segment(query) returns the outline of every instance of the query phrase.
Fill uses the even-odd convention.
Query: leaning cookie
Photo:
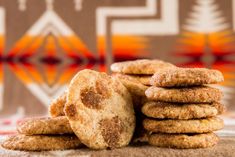
[[[159,60],[155,59],[151,60],[147,59],[138,59],[140,60],[128,61],[113,63],[111,66],[111,71],[114,72],[128,74],[140,74],[149,75],[153,74],[158,71],[164,68],[173,68],[175,67],[173,64]]]
[[[79,139],[74,135],[63,135],[55,136],[37,135],[31,136],[23,135],[22,135],[18,134],[20,135],[15,135],[11,136],[3,142],[1,146],[6,149],[16,150],[33,151],[40,151],[55,150],[59,150],[72,149],[80,147],[82,145]]]
[[[218,109],[223,105],[217,102],[210,104],[180,104],[174,103],[158,102],[150,101],[152,102],[148,102],[143,105],[142,110],[143,114],[144,114],[149,117],[161,119],[197,119],[202,118],[217,116],[222,109]],[[216,105],[217,107],[217,108],[215,107]]]
[[[207,84],[214,84],[219,83],[224,81],[224,79],[223,75],[220,71],[216,70],[212,70],[204,68],[168,68],[170,69],[165,69],[158,72],[154,74],[150,81],[151,85],[155,86],[164,87],[168,87],[187,86],[193,86]]]
[[[72,128],[74,132],[79,138],[81,142],[90,148],[95,149],[115,148],[122,147],[128,145],[132,137],[134,131],[135,125],[135,119],[133,106],[131,96],[130,94],[123,84],[118,80],[106,74],[90,70],[82,70],[74,77],[70,83],[68,90],[67,101],[65,108],[65,113],[68,118]]]
[[[17,131],[22,134],[28,135],[32,135],[49,134],[73,134],[73,130],[71,128],[68,120],[67,117],[63,116],[59,116],[61,117],[52,118],[48,117],[42,118],[30,118],[26,119],[19,123],[17,127]]]
[[[167,88],[155,87],[153,86],[149,88],[144,92],[149,100],[160,101],[167,102],[186,103],[207,103],[218,102],[222,97],[222,92],[218,89],[211,87],[206,86],[202,86],[186,88]]]
[[[65,107],[67,93],[65,92],[57,98],[52,101],[49,107],[49,113],[51,117],[55,117],[62,116],[66,115],[64,113],[64,105]]]
[[[140,82],[138,80],[134,79],[133,78],[128,76],[129,75],[124,75],[117,73],[112,75],[114,77],[115,77],[120,80],[123,84],[129,91],[132,95],[145,96],[145,91],[147,90],[148,86],[144,85]]]
[[[150,135],[149,140],[149,144],[160,147],[175,148],[187,149],[194,148],[206,148],[211,147],[217,144],[219,140],[219,138],[216,134],[212,133],[196,134],[163,134],[159,133],[161,134],[154,134]]]
[[[186,120],[164,120],[150,119],[146,119],[143,121],[143,125],[146,130],[158,133],[205,133],[214,131],[222,129],[224,125],[223,120],[217,117],[213,117],[213,118],[200,119]]]

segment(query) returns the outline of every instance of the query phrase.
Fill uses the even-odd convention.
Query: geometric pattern
[[[234,56],[235,52],[234,41],[235,37],[226,20],[222,15],[222,13],[219,9],[219,7],[214,0],[197,0],[195,5],[194,5],[190,14],[183,27],[183,31],[179,39],[179,43],[177,46],[177,52],[174,52],[176,56],[187,59],[187,61],[183,63],[179,63],[180,66],[204,67],[217,69],[222,71],[225,77],[225,82],[220,85],[216,85],[216,87],[220,88],[225,94],[223,101],[224,104],[229,105],[229,100],[234,97],[235,93],[233,89],[235,84],[235,62],[230,60],[229,57]]]
[[[7,54],[7,58],[12,59],[17,59],[17,63],[13,62],[9,62],[9,66],[12,71],[27,87],[43,104],[48,105],[52,97],[56,97],[64,91],[66,87],[66,83],[71,79],[72,75],[71,71],[75,67],[71,66],[65,70],[63,75],[59,74],[56,68],[60,68],[59,64],[60,64],[62,58],[57,58],[57,47],[63,52],[62,57],[65,56],[71,60],[66,64],[73,64],[73,62],[87,61],[83,59],[92,59],[93,55],[85,46],[78,37],[76,37],[73,31],[67,26],[65,24],[53,10],[47,10],[39,19],[13,47]],[[36,65],[34,60],[33,65],[31,61],[37,57],[39,61]],[[38,64],[41,67],[37,67]],[[40,75],[44,73],[44,76]]]
[[[9,66],[11,70],[18,78],[44,105],[48,105],[52,97],[56,97],[64,91],[67,83],[71,78],[74,73],[70,73],[75,70],[73,65],[75,61],[76,62],[87,61],[80,58],[84,57],[90,59],[92,59],[93,56],[80,40],[74,34],[52,10],[48,10],[42,16],[26,33],[13,47],[7,54],[7,58],[11,60],[15,59],[16,61],[9,62],[8,66]],[[63,75],[58,73],[57,68],[62,68],[59,66],[61,59],[57,58],[56,51],[57,53],[56,47],[57,43],[62,50],[66,50],[63,55],[68,57],[71,60],[63,66],[69,66],[66,70],[62,71]],[[31,61],[36,58],[38,58],[38,63],[34,61],[33,64]]]

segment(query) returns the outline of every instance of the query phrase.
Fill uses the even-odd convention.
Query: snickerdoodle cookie
[[[144,85],[149,86],[150,86],[150,80],[152,76],[153,75],[130,75],[119,73],[114,73],[113,75],[119,74],[120,77],[128,79],[128,78],[135,81],[136,82],[138,82]]]
[[[4,148],[8,149],[17,150],[32,151],[59,150],[72,149],[80,147],[82,145],[79,139],[74,135],[60,135],[54,136],[38,135],[30,136],[24,135],[18,134],[20,135],[15,135],[11,136],[3,142],[1,146]]]
[[[212,133],[196,134],[164,134],[160,133],[158,134],[154,134],[150,135],[149,140],[149,144],[160,147],[180,148],[182,149],[197,148],[204,148],[211,147],[217,144],[219,140],[219,138],[216,134]]]
[[[216,70],[212,70],[204,68],[169,68],[160,71],[154,74],[150,81],[151,85],[155,86],[164,87],[168,87],[187,86],[193,86],[207,84],[214,84],[219,83],[224,81],[224,79],[223,75],[220,71]]]
[[[219,89],[211,87],[205,86],[199,86],[187,88],[164,88],[152,86],[153,87],[148,88],[145,92],[146,95],[149,100],[159,101],[168,102],[187,103],[210,103],[219,101],[222,97],[222,93]]]
[[[143,84],[139,81],[128,76],[129,75],[125,75],[117,73],[112,76],[115,77],[120,80],[123,84],[129,91],[132,94],[140,96],[145,96],[145,92],[147,89],[149,87]]]
[[[175,103],[159,102],[149,101],[151,102],[147,102],[143,105],[142,110],[143,114],[144,114],[149,117],[161,119],[196,119],[201,118],[212,117],[218,115],[221,110],[223,110],[218,108],[222,108],[222,104],[215,102],[211,104],[179,104]]]
[[[49,134],[73,134],[73,130],[71,128],[68,120],[67,117],[63,116],[59,116],[61,117],[49,118],[51,117],[43,118],[28,118],[19,123],[17,127],[17,131],[22,134],[29,135]]]
[[[137,60],[132,61],[128,61],[113,63],[111,66],[112,73],[113,72],[115,72],[127,74],[141,74],[148,75],[153,74],[158,71],[164,68],[171,68],[175,67],[173,64],[159,60],[155,59],[152,60],[148,59],[139,59]]]
[[[51,117],[55,117],[62,116],[66,115],[64,113],[64,108],[66,101],[66,97],[67,93],[65,92],[57,98],[52,101],[49,107],[49,113]]]
[[[223,120],[217,117],[214,117],[210,118],[201,119],[183,120],[164,120],[150,119],[146,119],[143,121],[143,125],[146,130],[158,133],[158,132],[161,133],[205,133],[215,131],[223,128],[224,125]]]
[[[65,107],[65,113],[68,118],[74,133],[78,136],[82,143],[89,147],[93,149],[97,149],[114,148],[120,147],[128,145],[132,137],[134,131],[135,125],[135,119],[133,106],[131,96],[125,86],[116,78],[109,76],[107,74],[85,69],[77,73],[70,83],[67,96],[67,101]]]

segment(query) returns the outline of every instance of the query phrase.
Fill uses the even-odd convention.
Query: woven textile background
[[[184,67],[205,67],[218,69],[222,71],[225,77],[225,83],[216,86],[224,91],[225,95],[223,101],[229,110],[224,116],[227,127],[235,125],[235,4],[235,0],[130,0],[11,0],[0,0],[0,134],[10,134],[18,121],[24,117],[46,115],[48,106],[52,98],[56,97],[64,91],[67,84],[75,73],[82,69],[87,68],[109,72],[109,65],[116,61],[144,58],[159,58]],[[229,129],[226,133],[234,133]]]

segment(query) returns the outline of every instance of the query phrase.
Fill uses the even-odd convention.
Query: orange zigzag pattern
[[[36,51],[42,44],[44,40],[45,36],[40,36],[42,35],[36,36],[25,35],[16,43],[10,51],[9,50],[8,56],[15,56],[19,55],[26,56],[32,56]],[[88,50],[78,37],[77,37],[73,35],[69,36],[58,36],[58,38],[57,38],[61,47],[64,49],[68,56],[73,57],[84,56],[84,58],[93,58],[93,54]],[[70,50],[69,48],[70,46]]]
[[[228,30],[217,32],[216,32],[208,34],[189,32],[187,31],[182,33],[182,37],[179,41],[179,46],[176,48],[180,51],[175,53],[176,55],[183,56],[193,59],[199,57],[201,58],[204,55],[206,43],[208,45],[212,55],[215,57],[220,57],[216,59],[221,59],[223,60],[216,60],[213,64],[212,62],[211,68],[217,69],[223,72],[225,78],[225,82],[221,85],[227,86],[231,86],[235,87],[234,81],[235,79],[235,63],[233,62],[226,61],[222,58],[219,56],[229,55],[233,55],[235,54],[234,50],[235,50],[234,44],[233,44],[235,39],[232,35],[232,31]],[[187,63],[181,64],[181,66],[200,67],[204,67],[203,61],[201,60],[196,60],[194,61],[192,60]]]
[[[44,52],[43,54],[44,58],[56,58],[58,45],[68,57],[79,57],[83,56],[85,58],[94,58],[94,56],[85,46],[78,37],[74,36],[55,36],[51,35],[45,36],[37,35],[39,36],[32,36],[26,35],[17,42],[9,52],[7,56],[13,57],[20,56],[31,57],[37,54],[39,49],[44,44]],[[80,70],[83,68],[93,68],[94,63],[84,63],[85,66],[81,66],[76,64],[71,64],[61,68],[63,69],[63,74],[57,79],[58,74],[57,71],[58,66],[55,64],[42,64],[45,72],[45,78],[41,75],[41,73],[34,64],[26,62],[27,63],[12,63],[9,65],[11,70],[13,71],[20,80],[26,84],[31,83],[36,83],[40,84],[45,83],[45,79],[46,77],[46,82],[50,85],[55,84],[66,84],[78,70]],[[149,54],[146,50],[147,46],[145,38],[133,36],[120,36],[116,35],[112,37],[113,48],[112,48],[114,59],[119,57],[130,58],[138,58],[145,57]],[[100,58],[106,56],[105,48],[106,48],[104,37],[98,37],[98,50]],[[97,63],[101,66],[100,67],[101,72],[106,70],[105,64],[103,64],[101,59],[101,61]]]

